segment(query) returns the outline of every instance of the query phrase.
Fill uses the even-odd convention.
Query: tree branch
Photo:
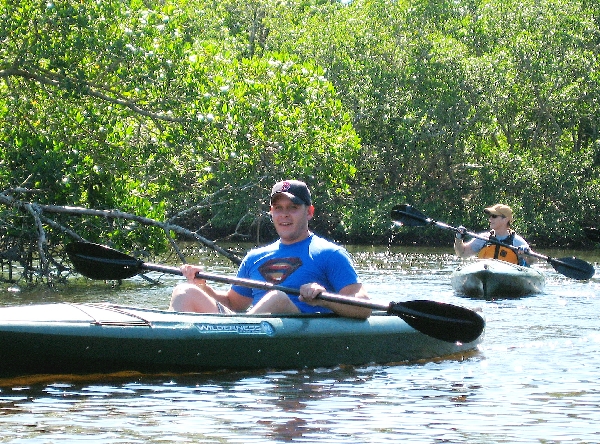
[[[186,261],[169,233],[176,233],[186,238],[195,240],[227,258],[237,265],[241,264],[241,258],[231,251],[223,248],[214,242],[201,236],[194,232],[173,223],[167,223],[125,212],[118,210],[99,210],[80,207],[37,204],[16,199],[7,193],[12,192],[28,193],[32,191],[18,187],[11,190],[0,193],[0,203],[5,205],[24,210],[33,216],[38,234],[38,250],[43,268],[47,267],[47,259],[44,252],[44,247],[47,242],[43,223],[50,225],[79,241],[84,240],[76,232],[62,225],[43,215],[43,213],[48,213],[95,216],[110,219],[121,219],[134,221],[144,225],[158,227],[162,229],[182,261]]]
[[[65,76],[59,76],[53,74],[54,78],[47,75],[43,75],[19,68],[11,67],[0,71],[0,78],[13,76],[35,81],[39,83],[57,88],[64,89],[64,84],[68,82],[76,86],[82,94],[102,100],[109,103],[127,108],[139,115],[151,118],[157,120],[179,123],[184,123],[186,119],[174,117],[164,113],[152,112],[138,106],[135,102],[118,97],[113,97],[99,91],[86,82],[81,82]],[[111,92],[115,95],[117,93]]]

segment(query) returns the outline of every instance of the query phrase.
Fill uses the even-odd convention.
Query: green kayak
[[[0,374],[4,376],[22,374],[63,373],[103,373],[129,370],[144,372],[191,372],[221,369],[240,369],[327,367],[344,364],[357,365],[413,361],[434,358],[474,350],[483,337],[466,344],[447,342],[433,338],[414,329],[397,316],[376,312],[366,320],[344,318],[333,315],[292,315],[286,316],[230,315],[183,313],[106,304],[80,304],[58,303],[0,308]]]
[[[501,298],[511,298],[520,297],[542,292],[545,285],[545,277],[540,271],[534,268],[521,266],[504,261],[492,259],[477,259],[459,266],[453,273],[451,277],[451,283],[454,290],[458,293],[471,297],[488,299]]]

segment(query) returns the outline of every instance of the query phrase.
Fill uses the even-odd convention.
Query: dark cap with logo
[[[282,194],[293,200],[291,201],[297,204],[311,206],[312,204],[311,195],[306,183],[296,180],[285,180],[277,183],[273,186],[271,194],[271,204],[274,197],[279,194]]]

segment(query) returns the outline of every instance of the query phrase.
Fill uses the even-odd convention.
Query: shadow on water
[[[100,381],[104,383],[125,384],[132,381],[160,381],[167,380],[185,384],[190,381],[209,380],[236,380],[251,377],[263,377],[271,373],[280,371],[289,374],[300,374],[304,375],[313,373],[322,374],[328,373],[332,375],[341,374],[363,368],[373,368],[373,365],[359,366],[344,365],[329,368],[288,370],[267,369],[261,370],[221,370],[198,372],[173,372],[147,373],[136,371],[122,371],[110,373],[55,374],[32,374],[20,376],[0,377],[0,388],[6,388],[19,386],[34,387],[43,387],[49,384],[61,383],[68,384],[93,384]],[[384,364],[378,364],[378,366],[398,366],[425,365],[429,363],[437,363],[453,361],[460,362],[476,357],[479,353],[479,349],[473,349],[439,357],[411,361],[395,362]]]

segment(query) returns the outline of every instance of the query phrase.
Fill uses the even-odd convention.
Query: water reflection
[[[291,442],[303,438],[328,442],[347,442],[369,436],[373,428],[381,428],[383,435],[392,434],[394,430],[410,427],[410,421],[398,423],[393,418],[402,415],[420,417],[427,412],[434,414],[436,408],[463,403],[479,389],[441,375],[431,380],[418,372],[419,365],[404,378],[398,378],[385,367],[321,369],[292,372],[272,372],[261,374],[223,374],[208,376],[176,376],[171,379],[155,379],[142,377],[139,381],[119,383],[119,379],[104,381],[100,384],[81,385],[76,383],[57,382],[44,386],[14,387],[12,396],[5,394],[0,398],[7,422],[23,431],[28,427],[44,434],[49,439],[70,439],[63,431],[79,426],[98,435],[92,441],[116,441],[110,431],[127,424],[120,432],[121,439],[129,440],[143,430],[146,439],[155,442],[171,438],[188,442],[238,442],[242,439],[258,442],[264,439],[280,442]],[[394,393],[387,400],[381,389]],[[169,436],[168,429],[178,432]],[[147,436],[149,430],[153,430],[154,436]]]
[[[600,332],[597,319],[600,308],[600,277],[582,283],[557,274],[547,263],[538,264],[548,278],[544,293],[519,300],[482,301],[463,298],[453,293],[448,276],[459,262],[446,250],[388,249],[356,247],[352,250],[373,299],[381,301],[419,299],[438,300],[481,310],[487,321],[486,336],[478,352],[463,359],[448,359],[400,365],[348,367],[292,371],[226,372],[167,375],[124,374],[77,377],[42,377],[0,382],[0,442],[155,443],[235,443],[262,442],[385,443],[400,442],[421,443],[562,442],[600,442],[597,418],[600,413],[600,388],[596,382],[600,371]],[[116,288],[100,283],[85,282],[72,291],[37,294],[4,294],[2,305],[67,300],[85,302],[105,301],[164,309],[171,286],[180,278],[157,275],[164,285],[154,287],[133,279]],[[590,252],[543,252],[551,257],[578,256],[596,264],[599,258]],[[213,272],[233,275],[235,267],[218,261],[213,265],[207,260]]]

